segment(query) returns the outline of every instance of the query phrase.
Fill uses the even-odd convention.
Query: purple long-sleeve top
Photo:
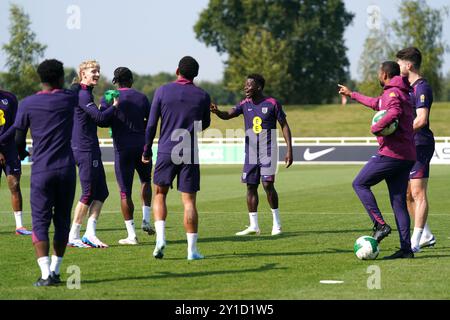
[[[160,136],[158,146],[158,153],[162,153],[171,154],[173,148],[179,143],[181,139],[176,139],[172,134],[178,129],[183,129],[190,134],[191,140],[191,154],[194,154],[197,143],[194,139],[195,123],[201,121],[201,126],[199,129],[203,130],[209,127],[211,119],[210,114],[210,106],[211,100],[209,94],[202,89],[194,85],[193,82],[186,79],[181,78],[176,81],[162,86],[155,92],[150,111],[150,115],[146,131],[146,137],[143,155],[147,157],[151,154],[151,148],[156,132],[159,118],[161,118]]]
[[[72,149],[75,151],[81,151],[100,152],[100,150],[97,133],[97,126],[103,126],[109,121],[114,114],[115,108],[109,108],[103,112],[100,111],[94,102],[94,98],[92,92],[93,88],[82,84],[78,94],[79,102],[75,110],[73,131],[72,132]]]
[[[352,93],[351,98],[366,106],[378,111],[383,110],[387,110],[386,115],[371,127],[371,132],[377,134],[394,121],[398,120],[399,124],[397,129],[393,134],[386,136],[378,136],[377,138],[379,145],[379,154],[398,159],[416,161],[416,150],[414,140],[414,133],[413,126],[414,116],[413,105],[409,93],[411,89],[408,80],[399,76],[394,76],[391,80],[384,88],[383,94],[376,98],[368,97],[356,92]]]

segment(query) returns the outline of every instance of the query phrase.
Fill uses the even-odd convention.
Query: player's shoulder
[[[247,104],[251,104],[253,103],[251,99],[247,98],[246,98],[242,100],[238,103],[237,103],[236,107],[241,107]]]
[[[266,103],[274,107],[278,107],[281,106],[281,105],[277,99],[273,97],[269,96],[265,98],[264,103]]]
[[[14,94],[8,91],[0,90],[0,96],[1,100],[5,100],[6,99],[10,104],[10,102],[18,104],[17,103],[18,99],[17,98]]]
[[[416,91],[421,91],[432,92],[432,88],[429,83],[425,78],[420,78],[422,79],[417,80],[415,84],[412,86],[414,87]]]

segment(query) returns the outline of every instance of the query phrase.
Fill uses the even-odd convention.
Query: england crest
[[[265,114],[268,112],[268,107],[263,107],[262,109],[262,113]]]

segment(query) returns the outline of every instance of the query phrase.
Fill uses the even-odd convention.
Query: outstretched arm
[[[380,97],[375,98],[371,97],[365,96],[357,92],[352,92],[348,87],[338,84],[339,88],[339,94],[349,97],[354,100],[358,101],[360,103],[377,111],[379,110],[379,103]]]
[[[80,108],[90,116],[98,126],[108,126],[110,120],[114,114],[115,110],[119,104],[119,100],[116,98],[114,98],[113,108],[108,108],[101,110],[99,110],[97,106],[93,102],[86,105],[87,106],[81,105],[80,104]]]
[[[227,111],[221,111],[219,110],[217,105],[213,103],[211,103],[210,108],[211,113],[212,113],[216,114],[219,118],[223,120],[227,120],[238,117],[241,114],[238,112],[236,112],[236,108],[233,108]]]

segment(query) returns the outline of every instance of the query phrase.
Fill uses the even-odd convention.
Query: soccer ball
[[[354,248],[354,252],[358,259],[363,260],[369,260],[376,259],[379,253],[379,248],[378,243],[375,238],[374,238],[370,236],[361,236],[355,241]]]
[[[396,118],[396,120],[382,130],[380,133],[381,136],[387,136],[392,134],[393,133],[394,133],[398,126],[398,121]],[[372,125],[373,125],[383,118],[387,112],[387,110],[380,110],[382,111],[378,111],[374,116],[372,120]]]

